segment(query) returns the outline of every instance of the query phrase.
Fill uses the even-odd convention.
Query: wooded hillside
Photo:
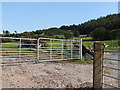
[[[60,38],[64,38],[68,39],[74,37],[78,37],[80,35],[85,35],[83,34],[91,35],[93,38],[94,39],[98,40],[112,39],[116,38],[118,31],[120,32],[120,14],[115,14],[111,15],[108,15],[104,17],[101,17],[97,19],[90,20],[84,23],[82,23],[78,25],[72,25],[66,26],[64,25],[59,28],[55,27],[52,27],[48,29],[38,30],[37,30],[30,32],[25,32],[18,34],[16,32],[13,34],[9,34],[8,30],[6,30],[6,34],[4,29],[4,35],[2,36],[7,36],[22,37],[29,37],[34,38],[45,37]],[[107,39],[106,37],[101,39],[98,38],[98,39],[97,38],[96,36],[99,36],[95,34],[99,33],[98,32],[98,31],[104,36],[108,35],[107,36]],[[111,36],[113,37],[115,38],[111,38]],[[102,29],[104,30],[101,30]]]

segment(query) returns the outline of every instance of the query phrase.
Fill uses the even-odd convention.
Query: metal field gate
[[[1,65],[14,65],[19,64],[32,63],[36,63],[46,61],[52,61],[65,60],[78,59],[82,59],[82,40],[70,40],[58,39],[42,38],[37,39],[25,38],[21,38],[5,37],[0,37],[1,41],[0,48],[1,57],[0,55],[1,61]]]

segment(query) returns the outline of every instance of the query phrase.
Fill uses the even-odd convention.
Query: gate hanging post
[[[95,42],[94,45],[94,55],[93,68],[93,88],[96,90],[97,89],[102,90],[102,85],[103,87],[102,83],[103,85],[103,44],[99,42]]]
[[[50,39],[50,60],[52,60],[52,39]]]
[[[82,58],[82,39],[80,39],[79,44],[79,54],[81,60]]]
[[[21,44],[22,46],[21,42],[22,44],[21,39],[20,37],[19,41],[20,39],[19,43],[20,41],[19,46],[19,60],[21,56],[21,47],[22,49]]]
[[[40,38],[38,38],[37,41],[37,60],[39,60],[39,42]]]

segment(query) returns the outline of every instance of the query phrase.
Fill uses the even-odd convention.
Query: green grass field
[[[116,47],[118,46],[118,41],[116,40],[99,41],[106,44],[106,45],[110,45],[107,48],[105,48],[105,50],[117,50],[117,48]],[[92,37],[84,37],[82,39],[83,40],[83,45],[85,45],[86,47],[88,47],[88,45],[91,45],[93,47],[93,44],[95,41],[92,41]],[[2,44],[2,45],[0,45],[1,48],[18,48],[19,47],[19,43],[17,42],[16,43],[15,42],[12,42],[13,44]],[[52,41],[52,47],[58,47],[58,48],[61,48],[62,47],[62,41]],[[71,47],[70,43],[71,44],[71,42],[68,41],[64,41],[64,43],[67,43],[68,45],[66,46]],[[48,45],[50,47],[50,42],[49,41],[46,41],[48,43]],[[80,40],[80,38],[74,38],[75,40]],[[18,45],[16,45],[17,43]],[[14,43],[15,43],[15,44]]]
[[[117,48],[116,48],[118,45],[118,41],[116,40],[108,40],[104,41],[99,41],[106,44],[107,46],[108,44],[108,47],[104,49],[107,50],[117,50]],[[83,46],[84,44],[87,48],[89,44],[91,44],[93,48],[93,43],[97,41],[91,41],[92,39],[92,37],[85,37],[81,39],[83,39],[83,41]],[[84,40],[88,40],[86,41],[84,41]]]
[[[53,37],[58,38],[63,38],[64,40],[65,36],[63,35],[56,35]]]
[[[0,46],[2,48],[18,48],[19,46],[20,45],[12,44],[3,44],[1,45]]]

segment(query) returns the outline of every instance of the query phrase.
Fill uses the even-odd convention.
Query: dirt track
[[[3,72],[3,88],[57,88],[74,87],[82,87],[79,85],[87,82],[91,82],[92,84],[92,65],[85,65],[64,63],[60,64],[62,63],[46,62],[42,63],[36,64],[30,64],[15,66],[6,66],[2,68]]]
[[[84,65],[72,63],[64,63],[46,62],[41,62],[43,63],[35,64],[27,64],[15,66],[3,66],[2,69],[2,88],[63,88],[70,87],[77,88],[89,86],[92,87],[93,71],[93,66],[91,65]],[[109,84],[117,86],[117,84],[118,82],[112,79],[108,78],[104,78],[104,82]],[[106,70],[106,73],[110,75],[116,74],[113,72],[115,71],[108,70]],[[115,65],[113,64],[109,63],[111,64],[109,65]]]

